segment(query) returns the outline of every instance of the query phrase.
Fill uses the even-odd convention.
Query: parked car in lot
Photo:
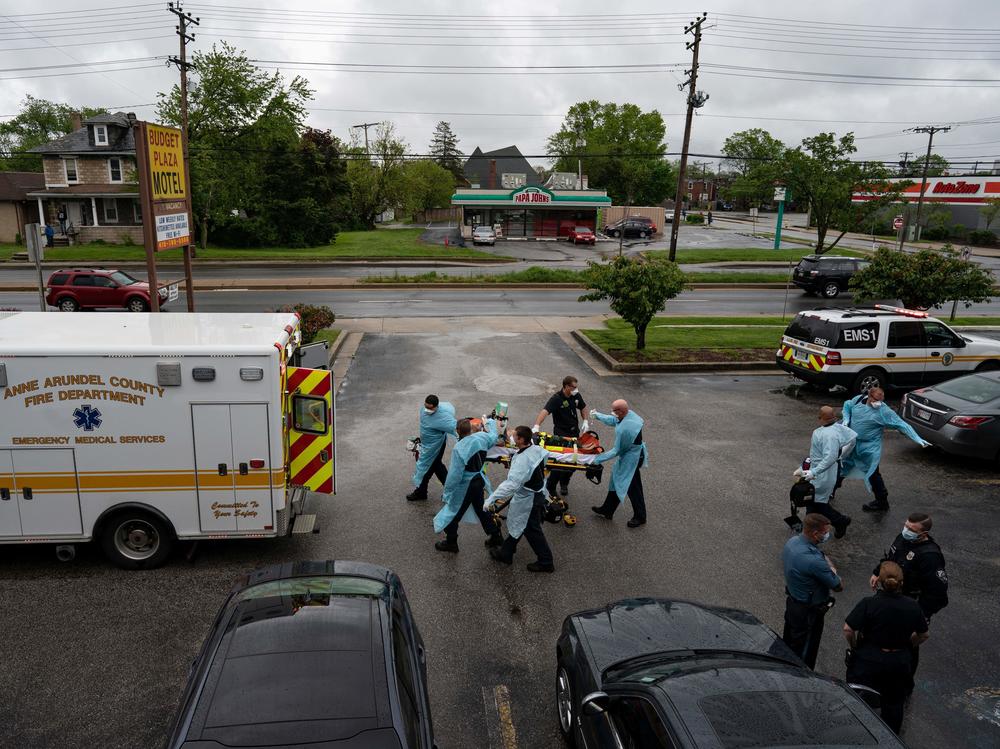
[[[634,597],[566,618],[557,646],[556,698],[560,731],[570,746],[594,748],[678,749],[794,746],[827,747],[869,746],[903,748],[902,743],[858,694],[874,702],[878,695],[865,687],[852,688],[837,679],[821,676],[804,665],[770,629],[748,612],[668,599]]]
[[[472,235],[473,245],[486,244],[493,246],[495,245],[496,237],[496,233],[492,227],[484,226],[479,226],[474,229]]]
[[[857,272],[867,267],[870,262],[866,259],[839,256],[809,255],[802,258],[793,272],[792,282],[808,294],[819,294],[827,298],[836,298],[842,291],[847,291],[850,278]]]
[[[596,237],[593,230],[588,227],[575,226],[567,235],[567,239],[574,244],[587,244],[594,245],[596,241]]]
[[[651,237],[656,233],[657,229],[655,225],[651,219],[640,216],[630,216],[605,226],[604,233],[608,236],[616,238],[622,236],[625,238],[639,238],[643,239]]]
[[[428,695],[424,647],[399,578],[388,569],[361,562],[327,561],[277,565],[242,576],[228,596],[191,668],[188,684],[170,731],[167,749],[216,749],[240,747],[274,749],[294,746],[355,749],[432,749],[434,742]]]
[[[797,314],[785,331],[776,355],[776,365],[799,379],[823,387],[844,386],[855,395],[875,386],[912,388],[943,381],[973,371],[1000,369],[1000,340],[954,331],[942,321],[929,316],[926,312],[876,304],[873,308],[841,309],[817,309]]]
[[[903,395],[900,414],[917,432],[922,438],[948,453],[991,461],[1000,469],[1000,371],[984,371],[948,380],[932,387],[923,388]]]
[[[82,309],[121,308],[136,312],[145,312],[151,309],[149,284],[119,270],[86,268],[57,270],[49,276],[46,291],[46,303],[63,311],[77,311]],[[163,285],[159,290],[159,302],[162,307],[168,302],[171,295],[176,296],[176,284]]]

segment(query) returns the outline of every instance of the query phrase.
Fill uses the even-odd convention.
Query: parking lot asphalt
[[[780,633],[784,600],[779,551],[790,534],[783,523],[792,471],[806,454],[819,405],[841,399],[800,389],[784,376],[595,376],[557,336],[457,331],[449,335],[366,335],[337,397],[337,496],[313,498],[322,533],[277,540],[201,544],[190,563],[179,549],[166,567],[142,573],[112,569],[93,548],[81,548],[75,563],[58,563],[51,547],[0,547],[0,747],[159,747],[184,685],[188,668],[233,579],[248,569],[292,559],[361,559],[394,568],[402,577],[427,647],[431,702],[440,747],[489,747],[496,711],[487,705],[498,686],[507,687],[517,747],[558,746],[553,688],[555,643],[564,616],[629,596],[674,597],[748,609]],[[650,523],[636,530],[626,529],[627,505],[608,523],[589,512],[607,491],[576,475],[569,496],[576,527],[545,525],[558,568],[554,575],[532,575],[523,566],[533,559],[527,544],[521,544],[513,567],[501,567],[487,556],[479,526],[462,525],[457,556],[435,552],[431,518],[439,507],[440,487],[435,483],[425,504],[404,501],[414,463],[404,444],[417,430],[417,412],[429,391],[455,403],[460,416],[487,413],[498,400],[509,401],[512,424],[530,424],[547,397],[569,372],[577,375],[587,405],[607,412],[614,397],[625,397],[645,419],[652,464],[644,473]],[[921,450],[897,434],[888,436],[882,466],[893,509],[881,518],[859,512],[867,496],[860,484],[848,481],[836,504],[855,518],[847,537],[826,546],[847,587],[827,620],[817,671],[843,677],[842,619],[867,591],[869,571],[914,509],[931,511],[951,582],[951,605],[935,617],[907,714],[904,738],[911,747],[996,747],[1000,732],[1000,658],[996,645],[1000,579],[996,515],[1000,474],[990,467]],[[611,429],[600,427],[602,439],[611,442]],[[494,465],[489,474],[499,480],[504,472]]]

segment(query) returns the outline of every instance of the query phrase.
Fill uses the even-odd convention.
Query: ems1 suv
[[[1000,369],[1000,340],[956,332],[941,321],[921,311],[877,305],[873,308],[845,309],[820,309],[799,313],[785,330],[776,357],[776,365],[798,378],[819,386],[844,386],[854,393],[865,392],[873,386],[912,388],[939,382],[972,372]]]

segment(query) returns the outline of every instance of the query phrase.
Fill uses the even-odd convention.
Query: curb
[[[287,290],[352,291],[360,289],[368,289],[375,291],[380,289],[391,290],[407,289],[436,291],[445,290],[556,290],[585,289],[583,285],[572,283],[429,283],[371,283],[357,282],[336,284],[323,282],[305,285],[286,282],[263,282],[252,280],[226,279],[224,283],[201,285],[196,282],[195,291],[200,292],[239,289],[251,292],[256,291]],[[740,290],[785,289],[785,284],[769,283],[749,284],[727,283],[698,283],[687,285],[690,290]],[[20,283],[4,284],[0,283],[0,292],[36,292],[38,286]]]
[[[664,373],[687,373],[747,371],[773,371],[777,373],[783,372],[775,363],[766,361],[744,362],[687,362],[679,363],[651,362],[641,363],[621,362],[611,356],[580,331],[574,329],[571,333],[575,340],[603,362],[609,369],[616,372],[635,373],[653,372]]]
[[[329,365],[331,368],[335,360],[348,336],[348,331],[341,329],[337,337],[329,347],[328,351]]]
[[[353,258],[288,261],[226,260],[192,260],[193,267],[218,269],[235,267],[246,268],[273,268],[284,269],[302,267],[317,267],[345,265],[367,267],[378,267],[386,264],[396,267],[453,267],[475,267],[479,265],[505,264],[525,261],[525,259],[508,257],[482,258],[444,258],[428,256],[424,259],[412,256],[396,257],[385,256],[375,259]],[[144,270],[148,267],[144,261],[104,261],[95,259],[83,261],[41,262],[42,269],[58,270],[69,266],[93,268],[113,266],[119,269],[135,269]],[[0,274],[4,269],[19,270],[32,270],[36,267],[32,262],[0,262]],[[158,261],[157,268],[184,270],[183,261]]]

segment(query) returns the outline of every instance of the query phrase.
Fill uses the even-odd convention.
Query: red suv
[[[146,312],[150,310],[149,284],[119,270],[97,269],[68,269],[55,271],[49,278],[46,290],[46,303],[62,311],[73,312],[81,309],[120,308],[135,312]],[[168,300],[169,293],[167,285],[159,288],[159,302],[162,307]]]

